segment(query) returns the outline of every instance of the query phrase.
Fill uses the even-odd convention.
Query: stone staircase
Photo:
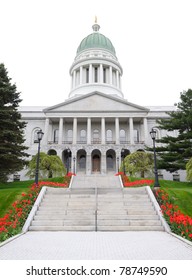
[[[71,189],[51,188],[48,187],[41,203],[29,228],[30,231],[163,231],[164,229],[151,201],[146,191],[146,187],[140,188],[135,188],[123,189],[119,186],[110,188],[96,187],[84,187],[76,188],[73,184]],[[99,181],[97,180],[97,186]]]

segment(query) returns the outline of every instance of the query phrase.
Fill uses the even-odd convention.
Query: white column
[[[45,146],[48,142],[48,138],[49,128],[49,118],[46,118],[45,123],[44,131],[44,135],[42,141],[44,145],[45,143]]]
[[[100,78],[99,82],[102,83],[103,83],[103,66],[104,65],[100,64]]]
[[[91,144],[91,118],[88,118],[87,121],[87,144]]]
[[[112,66],[110,66],[109,69],[109,84],[112,85]]]
[[[89,67],[89,83],[92,83],[93,73],[92,69],[93,70],[92,64],[90,64]]]
[[[134,144],[134,134],[133,123],[133,119],[131,116],[129,119],[129,126],[130,140],[130,144]]]
[[[77,118],[74,118],[73,121],[73,144],[76,144],[77,142]]]
[[[105,119],[106,118],[102,117],[101,122],[101,144],[105,144]]]
[[[143,119],[144,129],[144,142],[147,143],[147,142],[149,135],[148,127],[147,118],[145,118]]]
[[[83,82],[83,68],[84,67],[80,66],[80,86]]]
[[[117,116],[115,119],[115,128],[116,140],[116,144],[119,144],[120,143],[119,136],[119,119]]]
[[[76,70],[74,70],[73,75],[73,88],[75,88],[76,84]]]
[[[119,87],[119,73],[117,69],[116,71],[116,83],[118,89]]]
[[[63,134],[63,118],[60,118],[59,123],[59,135],[58,144],[61,145],[62,144]]]
[[[122,84],[121,75],[119,75],[119,87],[120,91],[122,88]]]

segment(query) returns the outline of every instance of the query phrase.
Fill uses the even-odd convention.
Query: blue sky
[[[173,105],[178,102],[180,92],[192,87],[192,38],[191,34],[192,22],[191,12],[192,0],[117,0],[99,0],[95,1],[89,0],[72,0],[68,1],[58,0],[0,0],[1,13],[0,22],[1,31],[0,62],[4,63],[13,82],[15,82],[23,100],[21,105],[39,105],[50,106],[62,102],[67,99],[70,89],[71,82],[69,74],[69,69],[75,57],[77,48],[83,38],[92,32],[95,14],[101,27],[100,32],[111,40],[115,48],[118,59],[123,68],[122,87],[125,98],[129,101],[142,106],[153,105]]]

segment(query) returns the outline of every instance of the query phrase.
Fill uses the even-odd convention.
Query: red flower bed
[[[116,176],[121,175],[122,180],[124,187],[133,187],[137,186],[135,187],[145,186],[149,186],[153,184],[154,184],[154,180],[145,179],[137,180],[136,180],[132,182],[129,180],[128,176],[127,176],[122,172],[118,172],[118,173],[114,175]]]
[[[156,192],[156,196],[161,208],[162,213],[169,225],[172,231],[177,234],[191,241],[192,241],[192,217],[189,216],[184,214],[179,210],[177,205],[174,205],[167,192],[161,189],[160,189]]]
[[[35,184],[35,183],[30,186],[30,189],[28,193],[22,193],[22,199],[19,200],[14,202],[9,210],[4,216],[3,218],[0,218],[0,242],[3,241],[12,236],[19,233],[21,231],[27,217],[42,187],[42,186],[61,187],[68,187],[68,182],[66,183],[49,182],[45,181],[40,181],[38,185]],[[68,177],[70,177],[69,174]]]
[[[124,185],[126,187],[128,187],[139,186],[137,187],[142,186],[149,186],[153,184],[154,182],[154,180],[148,180],[142,179],[144,180],[138,180],[131,182],[125,182]]]

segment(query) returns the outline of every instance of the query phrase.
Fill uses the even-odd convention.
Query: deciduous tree
[[[39,171],[39,177],[42,178],[50,178],[60,176],[62,176],[66,174],[66,170],[59,156],[55,155],[49,155],[45,153],[41,152],[40,154]],[[30,170],[25,174],[33,178],[35,177],[36,166],[37,158],[37,153],[35,156],[34,155],[29,163],[28,169]]]
[[[144,152],[145,151],[137,151],[125,157],[124,161],[126,174],[127,173],[132,176],[137,176],[135,175],[140,174],[140,176],[144,178],[146,173],[151,173],[153,168],[153,154]],[[121,169],[122,171],[123,169],[123,164],[122,162]]]

